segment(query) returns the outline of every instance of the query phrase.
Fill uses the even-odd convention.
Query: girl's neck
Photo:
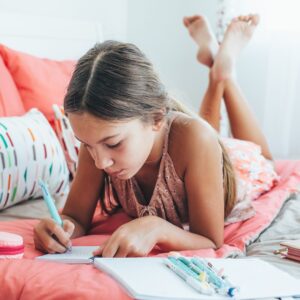
[[[162,157],[164,144],[165,138],[166,127],[167,123],[167,118],[162,125],[160,129],[157,133],[155,137],[152,149],[147,159],[144,164],[145,167],[150,166],[148,167],[158,165]]]

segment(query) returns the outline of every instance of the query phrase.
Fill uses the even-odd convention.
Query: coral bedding
[[[122,288],[112,279],[105,274],[96,269],[91,265],[66,265],[47,262],[35,261],[34,257],[42,254],[34,249],[33,238],[33,227],[39,220],[16,220],[18,221],[0,222],[0,231],[6,231],[21,234],[25,242],[25,254],[23,260],[0,260],[0,299],[93,299],[130,299]],[[193,251],[182,251],[186,255],[198,255],[210,257],[225,257],[245,254],[245,247],[257,238],[261,232],[267,228],[275,218],[289,195],[297,191],[300,185],[300,161],[277,161],[276,167],[281,179],[278,185],[269,192],[263,195],[254,203],[256,215],[252,218],[245,221],[228,225],[225,229],[225,244],[216,251],[209,249]],[[99,216],[95,216],[89,235],[73,240],[73,245],[97,245],[104,241],[115,228],[129,220],[125,214],[121,212],[106,220]],[[166,255],[155,249],[150,255]]]

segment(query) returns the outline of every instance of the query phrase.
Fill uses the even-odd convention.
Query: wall
[[[201,100],[207,84],[207,69],[196,62],[196,46],[189,36],[187,31],[182,22],[183,17],[203,12],[211,20],[213,25],[215,25],[217,0],[191,0],[187,1],[177,0],[167,1],[169,0],[128,0],[128,41],[137,44],[151,60],[169,91],[194,109],[198,109]]]
[[[103,0],[53,0],[49,1],[41,0],[28,0],[24,1],[20,0],[0,0],[0,11],[5,13],[5,11],[14,13],[18,12],[40,16],[45,16],[60,17],[66,19],[75,19],[83,21],[98,21],[102,23],[104,34],[105,32],[104,38],[109,39],[125,39],[127,34],[127,6],[128,8],[127,0],[111,0],[107,1]]]

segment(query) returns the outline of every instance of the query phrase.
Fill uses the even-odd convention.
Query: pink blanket
[[[66,265],[32,260],[33,258],[42,254],[34,249],[33,238],[33,226],[39,221],[35,220],[18,220],[0,223],[0,230],[19,234],[23,236],[25,243],[25,254],[23,260],[0,260],[0,299],[20,299],[24,300],[31,299],[131,299],[125,292],[113,279],[96,269],[91,265]],[[186,255],[196,255],[210,257],[224,257],[234,254],[243,254],[245,247],[259,235],[274,219],[285,201],[291,193],[297,191],[300,185],[300,161],[281,161],[276,163],[277,170],[281,178],[279,184],[269,192],[260,197],[254,204],[257,213],[252,219],[229,225],[225,228],[225,244],[216,251],[209,249],[193,251],[182,251]],[[73,245],[98,245],[105,240],[114,229],[130,219],[125,214],[120,213],[105,221],[99,217],[95,217],[92,228],[89,235],[73,240]],[[167,255],[156,250],[150,255]]]

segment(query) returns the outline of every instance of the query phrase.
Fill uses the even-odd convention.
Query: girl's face
[[[141,120],[137,119],[128,121],[108,121],[95,117],[88,113],[79,114],[73,113],[68,113],[69,119],[76,137],[88,150],[95,162],[95,166],[100,169],[111,175],[116,176],[121,179],[127,179],[132,177],[139,171],[146,161],[151,152],[158,129],[156,125],[144,124]]]

